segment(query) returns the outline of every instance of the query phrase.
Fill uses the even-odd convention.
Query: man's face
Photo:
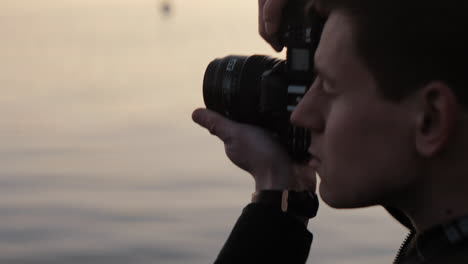
[[[320,192],[322,199],[331,206],[341,208],[359,207],[385,203],[394,198],[394,196],[408,188],[414,179],[411,172],[415,157],[412,128],[414,117],[410,115],[411,103],[406,99],[398,103],[393,103],[383,99],[379,93],[377,84],[370,72],[356,52],[352,21],[347,15],[341,12],[332,12],[325,26],[321,41],[315,56],[316,69],[320,73],[312,86],[292,115],[291,119],[294,124],[312,130],[310,152],[319,159],[314,164],[321,179]]]

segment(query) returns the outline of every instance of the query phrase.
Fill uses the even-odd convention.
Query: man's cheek
[[[326,170],[331,174],[330,177],[340,177],[340,172],[348,167],[347,163],[348,163],[353,156],[349,154],[355,154],[356,152],[351,150],[355,149],[352,145],[353,140],[352,132],[348,126],[347,128],[347,121],[334,120],[336,122],[330,122],[327,128],[328,132],[324,140],[324,156],[323,158],[326,165]]]

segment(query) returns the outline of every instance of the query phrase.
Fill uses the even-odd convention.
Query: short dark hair
[[[462,0],[314,0],[313,4],[319,6],[328,13],[339,9],[351,17],[355,31],[357,52],[376,79],[381,89],[382,95],[389,100],[398,101],[414,92],[431,81],[442,81],[451,87],[461,104],[468,107],[468,1]]]

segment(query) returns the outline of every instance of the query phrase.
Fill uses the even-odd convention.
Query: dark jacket
[[[297,264],[306,262],[309,252],[313,237],[306,227],[296,219],[276,209],[259,204],[249,204],[243,211],[214,264],[243,263],[282,263]],[[397,210],[386,208],[398,221],[410,229],[410,233],[404,242],[394,262],[398,264],[468,264],[468,231],[468,218],[460,220],[467,222],[466,228],[458,224],[453,225],[449,224],[438,226],[420,235],[416,235],[408,218]]]

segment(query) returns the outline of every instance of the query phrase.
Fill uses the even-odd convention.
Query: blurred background
[[[203,105],[202,94],[202,81],[205,68],[212,59],[230,54],[261,54],[279,56],[257,35],[257,0],[172,0],[2,0],[0,7],[0,263],[26,264],[31,263],[210,263],[214,260],[242,209],[248,203],[254,187],[251,178],[228,161],[221,143],[191,121],[192,110]],[[390,263],[407,231],[379,208],[352,210],[332,210],[322,203],[319,216],[308,225],[315,237],[308,263]]]

